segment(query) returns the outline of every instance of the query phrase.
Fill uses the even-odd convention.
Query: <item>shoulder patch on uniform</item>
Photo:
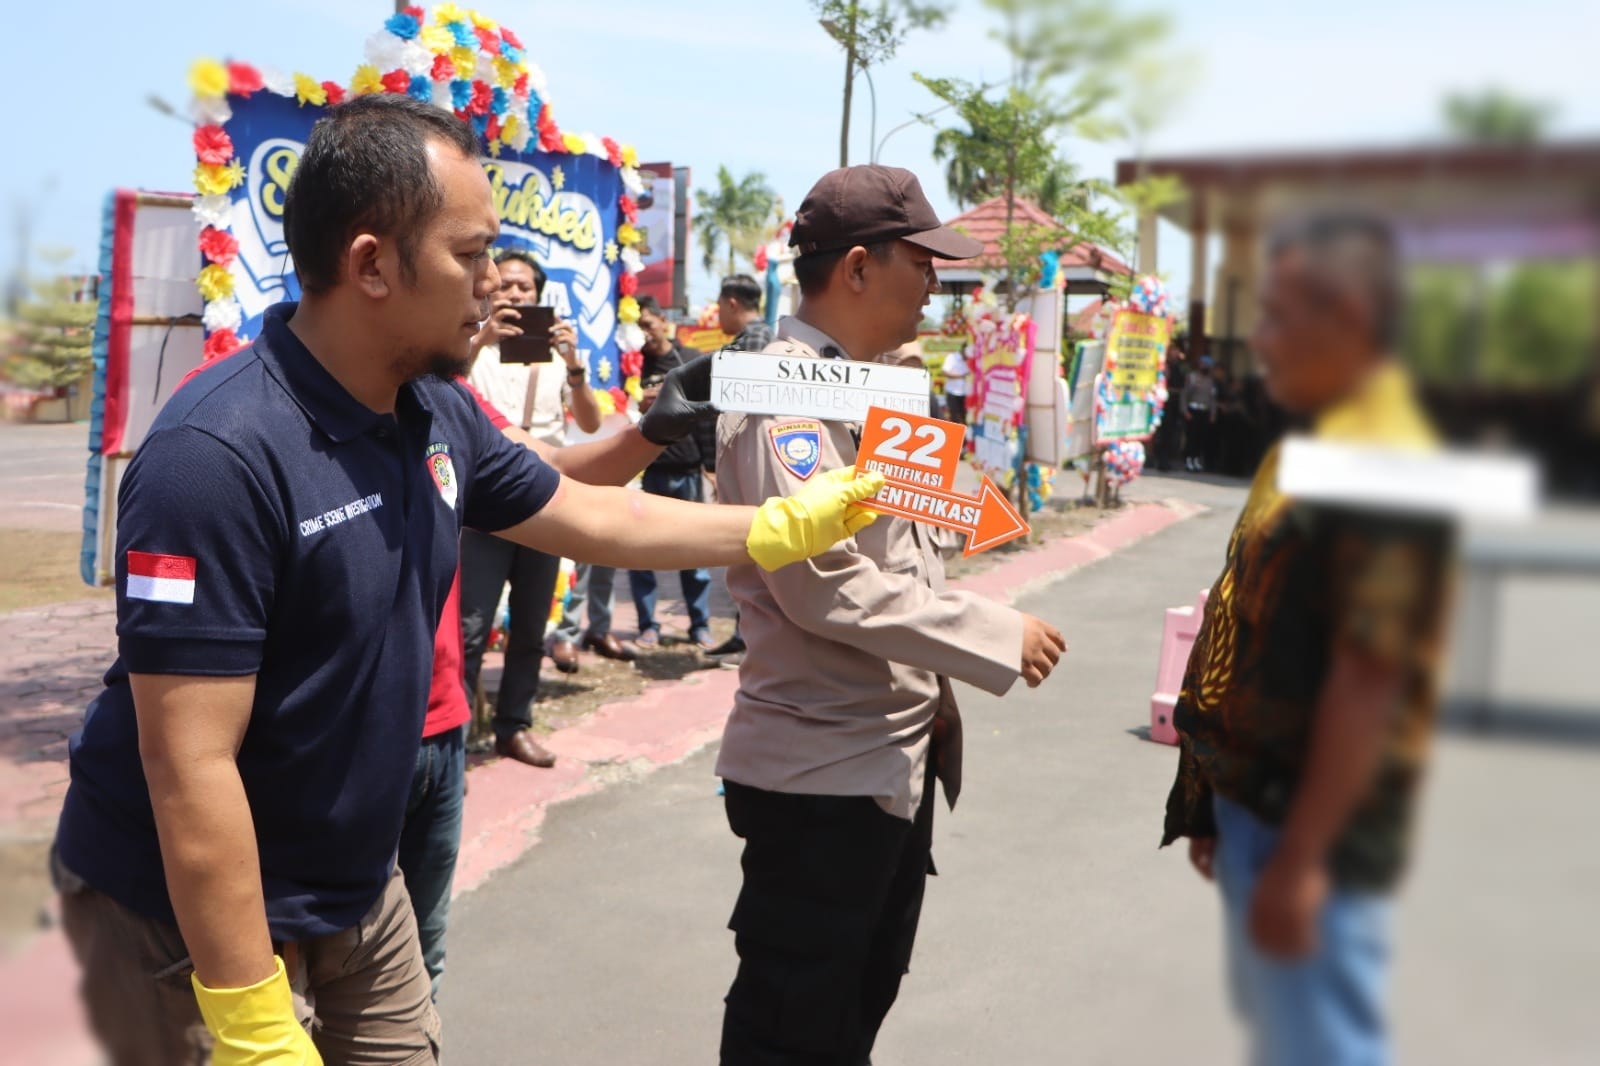
[[[782,422],[769,428],[769,438],[780,463],[793,474],[802,480],[807,480],[818,468],[821,456],[822,426],[816,420]]]

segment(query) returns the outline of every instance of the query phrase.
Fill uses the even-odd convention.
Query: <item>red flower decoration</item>
[[[525,72],[517,76],[514,83],[513,90],[514,94],[521,96],[527,96],[529,93],[529,74]]]
[[[642,371],[643,356],[640,350],[632,350],[623,353],[619,360],[619,365],[624,378],[638,376]]]
[[[500,46],[500,36],[494,32],[478,26],[474,31],[481,47],[484,51],[498,55]]]
[[[405,93],[409,89],[411,77],[407,71],[398,68],[383,75],[380,79],[387,93]]]
[[[229,93],[246,97],[264,88],[264,81],[259,71],[251,65],[238,62],[230,62],[226,66],[229,77]]]
[[[193,143],[197,159],[202,163],[219,165],[227,163],[234,156],[234,147],[229,136],[219,125],[206,125],[197,128],[193,135]]]
[[[491,114],[488,118],[484,134],[485,140],[491,143],[498,139],[502,129],[500,121],[498,116]]]
[[[628,223],[636,223],[638,207],[637,202],[631,195],[623,194],[619,200],[619,209]]]
[[[335,106],[343,102],[346,94],[344,89],[338,83],[331,81],[325,81],[320,83],[326,94],[326,102],[328,106]]]
[[[488,115],[492,101],[492,88],[487,82],[475,79],[472,83],[472,96],[465,110],[471,115]]]
[[[544,104],[541,109],[537,122],[539,133],[539,146],[541,150],[551,153],[566,153],[566,148],[562,135],[551,114],[549,104]]]
[[[621,412],[626,410],[628,405],[629,399],[625,391],[619,387],[612,387],[609,392],[613,399],[617,411]]]
[[[500,30],[500,35],[507,44],[520,49],[524,47],[522,43],[512,30],[507,27],[502,26]]]
[[[426,12],[423,7],[416,5],[412,5],[401,9],[401,13],[409,15],[421,22],[424,20]]]
[[[430,75],[433,81],[451,80],[455,74],[455,67],[449,55],[442,53],[435,56]]]
[[[602,137],[601,142],[607,154],[607,158],[613,167],[620,167],[622,163],[621,148],[615,140],[609,137]]]
[[[237,240],[228,232],[208,225],[201,232],[198,243],[200,251],[209,262],[225,267],[229,266],[236,258],[239,248]]]
[[[203,347],[203,358],[207,362],[228,356],[242,348],[243,344],[232,329],[223,329],[211,333],[207,338]]]
[[[619,280],[618,285],[619,294],[623,296],[631,296],[636,294],[638,290],[638,280],[637,276],[631,273],[624,273]]]

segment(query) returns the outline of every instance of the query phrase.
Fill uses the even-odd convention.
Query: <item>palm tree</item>
[[[702,245],[703,266],[709,272],[714,270],[719,255],[726,246],[728,274],[736,272],[738,257],[750,258],[763,241],[773,224],[775,214],[781,214],[781,202],[761,172],[750,172],[736,182],[726,166],[719,166],[716,190],[697,190],[698,211],[692,225]]]

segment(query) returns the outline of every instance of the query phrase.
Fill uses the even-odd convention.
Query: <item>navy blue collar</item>
[[[257,355],[318,429],[335,443],[347,442],[392,421],[389,416],[374,411],[353,397],[310,352],[287,323],[299,305],[293,301],[270,306],[264,314],[262,331],[254,345]],[[404,418],[416,412],[431,413],[412,383],[406,383],[398,393],[396,411]]]

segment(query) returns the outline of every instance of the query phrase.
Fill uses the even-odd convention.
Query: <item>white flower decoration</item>
[[[193,203],[192,212],[202,224],[212,226],[219,229],[232,229],[233,202],[227,194],[197,196]]]
[[[630,195],[638,196],[644,192],[644,185],[636,169],[632,167],[625,166],[620,169],[620,179]]]
[[[642,349],[646,339],[643,329],[635,323],[619,323],[616,329],[617,342],[622,351],[632,351]]]
[[[402,44],[399,54],[398,66],[413,75],[426,75],[430,74],[434,56],[428,49],[415,41],[407,41]]]
[[[628,248],[621,251],[620,260],[629,273],[640,273],[644,268],[642,257],[636,249]]]
[[[296,95],[296,87],[292,76],[278,68],[267,66],[259,67],[265,89],[270,92],[281,96],[292,97]]]
[[[365,46],[365,57],[383,73],[402,66],[406,42],[390,33],[386,29],[369,36]]]
[[[220,125],[228,121],[232,114],[224,96],[206,99],[192,98],[190,105],[190,113],[197,125],[215,124]]]
[[[237,331],[242,323],[242,307],[237,299],[230,297],[209,302],[205,306],[202,318],[205,329],[209,332],[215,332],[226,329]]]

